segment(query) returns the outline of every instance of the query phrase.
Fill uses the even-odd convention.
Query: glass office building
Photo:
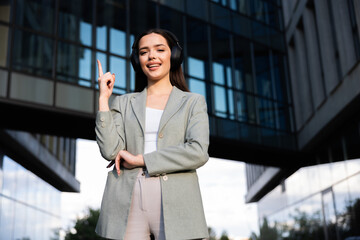
[[[123,94],[135,90],[134,75],[129,58],[134,37],[146,29],[158,27],[170,30],[177,36],[184,51],[183,67],[187,83],[191,91],[204,95],[207,101],[210,124],[210,135],[211,141],[209,152],[211,156],[259,164],[270,164],[278,166],[288,162],[288,156],[296,156],[297,150],[292,98],[288,70],[286,43],[284,32],[282,4],[280,0],[186,0],[182,1],[154,0],[9,0],[0,2],[0,106],[7,118],[0,118],[0,128],[21,131],[22,137],[17,138],[21,146],[26,147],[26,142],[20,140],[31,138],[36,146],[42,143],[34,134],[57,136],[62,140],[52,142],[48,141],[45,148],[55,158],[53,164],[64,169],[54,178],[45,172],[49,169],[58,169],[53,167],[46,167],[46,157],[32,160],[41,163],[32,167],[22,157],[14,154],[15,150],[3,141],[0,149],[7,157],[35,174],[60,191],[78,191],[79,184],[74,177],[74,153],[74,138],[95,139],[94,118],[98,108],[97,103],[98,91],[96,58],[101,61],[104,70],[116,73],[114,94]],[[19,201],[38,210],[47,216],[56,219],[59,213],[50,209],[43,209],[25,200],[11,198],[15,205]],[[30,116],[32,121],[22,121],[23,116]]]
[[[135,36],[146,29],[158,27],[168,29],[175,33],[184,49],[185,60],[183,65],[187,81],[191,91],[203,94],[207,99],[211,124],[211,130],[214,140],[225,139],[230,143],[247,142],[255,148],[262,145],[282,148],[292,151],[295,145],[292,131],[291,107],[285,70],[286,65],[281,9],[278,1],[261,0],[253,1],[241,0],[235,1],[146,1],[142,0],[90,1],[73,0],[25,1],[19,0],[2,7],[2,18],[0,22],[0,29],[2,33],[1,58],[0,64],[2,77],[0,81],[1,90],[0,97],[13,102],[31,102],[55,113],[74,113],[89,123],[97,110],[97,70],[96,59],[101,60],[104,70],[116,73],[115,94],[122,94],[134,90],[134,74],[129,59],[132,43]],[[79,130],[84,130],[81,137],[93,139],[94,133],[87,133],[81,124]],[[229,158],[238,160],[240,154],[235,150],[229,150]],[[42,90],[28,93],[27,89],[36,86]],[[213,155],[220,156],[217,149],[213,148]]]
[[[348,240],[360,238],[360,135],[360,80],[360,2],[356,0],[343,1],[331,0],[307,0],[289,1],[283,0],[283,10],[290,82],[294,115],[294,123],[298,154],[302,157],[297,159],[290,155],[288,159],[294,165],[273,166],[247,165],[248,192],[246,198],[247,202],[258,202],[259,221],[261,226],[260,235],[269,239],[295,239]]]
[[[55,237],[61,225],[61,202],[61,192],[48,183],[41,179],[33,173],[23,167],[7,156],[2,156],[1,162],[2,168],[0,169],[1,173],[0,209],[0,239],[40,239],[49,240]]]

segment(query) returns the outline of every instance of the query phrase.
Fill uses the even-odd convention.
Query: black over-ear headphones
[[[167,30],[162,29],[160,30],[166,33],[170,38],[173,41],[171,49],[171,71],[175,70],[175,69],[179,68],[183,60],[183,52],[178,40],[176,36],[171,32]],[[134,42],[132,46],[131,61],[133,67],[135,71],[135,72],[142,71],[140,64],[138,48],[138,44],[141,38],[148,34],[143,34],[139,36],[138,36],[136,40]]]

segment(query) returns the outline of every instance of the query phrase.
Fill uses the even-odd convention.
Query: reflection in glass
[[[89,49],[62,42],[59,42],[58,45],[57,71],[57,77],[58,79],[74,83],[81,85],[90,86],[91,84],[91,50]]]
[[[98,26],[96,29],[96,41],[97,49],[101,50],[106,51],[106,47],[107,31],[106,26]]]
[[[274,109],[273,102],[269,100],[261,98],[259,98],[258,101],[259,105],[258,107],[260,124],[263,126],[275,128]]]
[[[175,34],[180,44],[180,46],[183,46],[184,39],[183,36],[183,25],[178,23],[181,23],[183,19],[183,15],[179,12],[164,6],[159,5],[159,16],[160,26],[161,28],[171,30],[171,32]],[[182,5],[184,5],[184,1],[177,1],[169,0],[172,2],[178,2]]]
[[[238,5],[239,5],[238,9],[240,13],[244,14],[248,14],[248,5],[249,1],[245,0],[238,0]]]
[[[206,97],[206,85],[204,81],[202,81],[192,78],[190,78],[189,81],[189,88],[191,92],[194,92],[202,95]]]
[[[0,66],[5,67],[7,62],[7,58],[8,44],[8,27],[7,27],[0,25],[0,36],[2,36],[0,39]],[[1,10],[1,5],[0,8]]]
[[[156,14],[157,9],[156,8],[156,4],[154,1],[133,0],[129,1],[130,5],[130,30],[131,34],[137,35],[141,33],[145,29],[157,28],[156,18],[155,16]]]
[[[0,197],[0,239],[30,239],[49,240],[54,233],[54,229],[58,229],[61,224],[60,218],[55,216],[60,216],[61,193],[50,185],[6,156],[3,159],[3,178],[4,176],[3,188]]]
[[[16,195],[16,174],[18,169],[18,165],[10,159],[9,158],[5,156],[3,160],[3,184],[1,193],[6,196],[14,198]]]
[[[232,101],[230,100],[229,103],[229,118],[231,119],[235,119],[234,106],[234,101]],[[229,89],[228,88],[228,93],[229,99],[233,99],[234,99],[234,97],[233,90]]]
[[[0,5],[0,21],[2,21],[9,22],[10,18],[11,2],[12,1],[3,1]]]
[[[20,70],[26,72],[47,77],[51,77],[52,70],[53,54],[53,40],[37,35],[25,31],[15,30],[12,62],[13,66],[16,70]]]
[[[125,56],[126,54],[126,3],[124,0],[118,0],[116,1],[97,1],[97,5],[96,40],[96,47],[101,50],[105,51],[109,51],[114,54]]]
[[[210,10],[211,22],[216,25],[220,27],[225,28],[228,30],[232,29],[231,28],[231,16],[230,11],[226,8],[219,6],[216,4],[210,4]]]
[[[1,205],[0,218],[0,223],[1,221],[0,228],[0,239],[12,239],[13,230],[14,216],[15,202],[8,199],[9,198],[2,197],[0,196]]]
[[[270,97],[273,97],[272,90],[271,77],[270,70],[269,53],[267,49],[259,46],[257,44],[257,47],[255,51],[255,55],[256,77],[258,93],[259,94],[263,96]]]
[[[92,40],[92,7],[92,2],[84,0],[63,0],[59,2],[59,12],[58,33],[60,37],[70,40],[74,41],[79,42],[87,46],[91,46]]]
[[[125,59],[113,56],[110,56],[110,72],[115,74],[116,78],[114,89],[114,92],[117,93],[124,93],[124,90],[120,91],[121,90],[117,88],[121,88],[125,89],[126,87],[126,63]]]
[[[238,120],[246,122],[248,120],[247,111],[247,106],[245,94],[244,94],[240,92],[236,91],[235,94],[234,99],[236,106],[237,114],[237,118]]]
[[[54,15],[55,1],[49,0],[17,0],[16,3],[15,24],[38,31],[45,32],[50,34],[54,32]]]
[[[337,162],[302,168],[286,179],[286,192],[278,192],[279,186],[262,198],[258,207],[260,217],[267,217],[268,225],[279,239],[280,236],[290,240],[297,239],[310,239],[343,240],[351,237],[360,235],[360,214],[360,179],[359,164],[357,167],[357,174],[344,171],[340,165],[345,162]],[[284,196],[287,200],[283,202],[276,200]],[[360,159],[351,160],[360,164]],[[262,228],[266,221],[262,221]],[[283,219],[284,214],[287,218]]]
[[[224,66],[218,63],[214,62],[213,64],[213,68],[214,82],[219,84],[224,85],[225,83],[224,77],[225,78]]]
[[[195,1],[191,0],[187,0],[186,3],[186,12],[191,15],[196,17],[199,18],[206,20],[208,19],[208,4],[209,4],[208,0],[199,0]]]
[[[127,55],[126,54],[126,33],[123,31],[117,29],[111,28],[110,31],[110,52],[116,54],[123,56]]]
[[[226,92],[224,87],[216,86],[214,86],[214,96],[215,110],[215,114],[220,117],[227,117],[227,111],[226,96]]]
[[[188,74],[193,77],[195,77],[201,79],[205,79],[205,63],[202,61],[198,59],[192,57],[188,57]]]
[[[208,79],[209,70],[208,55],[208,45],[207,26],[202,22],[191,18],[187,18],[186,26],[187,38],[187,52],[189,56],[188,61],[186,66],[187,74],[191,76],[191,77],[195,77],[201,79]]]
[[[322,193],[323,214],[323,216],[325,227],[325,235],[327,239],[332,239],[336,240],[336,216],[334,207],[334,203],[332,189],[329,189]]]

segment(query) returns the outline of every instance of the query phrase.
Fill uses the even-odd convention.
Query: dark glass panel
[[[258,42],[262,43],[266,45],[269,45],[269,31],[267,26],[261,23],[254,21],[252,23],[252,29],[253,39]]]
[[[238,0],[229,0],[229,5],[232,10],[236,11],[238,8],[237,3],[238,5]]]
[[[249,2],[251,1],[245,0],[238,0],[238,9],[240,13],[248,15],[249,11]]]
[[[275,130],[266,128],[262,128],[261,131],[261,143],[268,146],[278,146],[279,143],[278,142],[277,132]]]
[[[91,86],[91,50],[89,49],[70,44],[59,41],[58,45],[57,60],[57,79],[58,79],[86,86]]]
[[[176,9],[180,11],[184,11],[184,1],[180,1],[168,0],[159,0],[159,3],[162,4],[163,4],[172,8]],[[160,15],[161,17],[161,14]]]
[[[239,135],[238,137],[240,131],[239,126],[237,122],[226,119],[221,119],[217,118],[216,120],[217,130],[218,136],[223,138],[232,139],[239,139]]]
[[[237,114],[236,118],[240,121],[247,122],[248,120],[248,108],[246,95],[244,93],[237,91],[234,92],[234,97],[235,107]]]
[[[190,15],[194,17],[199,18],[204,20],[208,20],[208,4],[209,4],[208,0],[196,0],[198,1],[191,0],[187,0],[186,3],[186,12]]]
[[[347,159],[351,159],[360,158],[360,153],[359,142],[360,138],[359,133],[359,123],[357,122],[353,124],[352,124],[344,131],[344,135],[346,151]]]
[[[275,126],[274,112],[275,112],[274,106],[274,102],[271,101],[266,99],[260,98],[258,98],[258,109],[259,115],[260,125],[266,127],[270,127],[274,128]]]
[[[185,64],[187,74],[193,77],[196,77],[204,80],[209,78],[209,73],[208,50],[208,45],[207,28],[205,24],[200,21],[191,18],[187,18],[186,30],[187,34],[187,53],[189,57],[186,66]]]
[[[0,5],[0,21],[2,21],[9,22],[10,20],[11,4],[12,1],[10,0],[6,0],[8,1],[2,1]]]
[[[228,30],[231,30],[231,16],[230,11],[226,8],[219,6],[218,4],[210,3],[211,18],[211,22],[216,25],[222,28],[224,28]]]
[[[285,69],[284,57],[285,59],[284,55],[275,52],[272,56],[273,56],[273,69],[274,85],[276,93],[276,98],[278,101],[282,101],[287,102],[286,93],[287,89],[286,88],[284,68]]]
[[[176,11],[166,7],[160,5],[159,9],[160,15],[159,13],[160,19],[160,28],[166,29],[170,31],[175,34],[175,35],[179,41],[181,47],[182,46],[183,48],[184,43],[182,22],[183,22],[182,14]]]
[[[53,54],[53,40],[48,38],[33,34],[29,32],[16,30],[15,32],[13,50],[12,64],[14,69],[30,73],[47,77],[51,77],[52,70]]]
[[[218,84],[225,85],[230,83],[229,87],[232,87],[231,81],[232,77],[231,75],[231,71],[227,71],[227,69],[231,69],[231,48],[229,40],[230,36],[228,32],[214,28],[212,30],[212,36],[211,40],[212,46],[213,73],[213,81]]]
[[[106,51],[123,56],[126,56],[126,0],[118,0],[114,1],[97,1],[97,12],[96,35],[96,47],[101,50]]]
[[[8,40],[9,28],[6,26],[0,25],[0,36],[2,36],[0,39],[0,66],[4,67],[7,65],[8,49]]]
[[[234,81],[234,87],[238,89],[245,90],[252,92],[254,91],[253,82],[252,71],[252,67],[250,45],[249,41],[243,38],[239,37],[234,37],[234,49],[235,67],[234,74],[235,72]]]
[[[263,46],[255,44],[254,50],[255,60],[256,78],[257,90],[257,94],[271,98],[273,97],[272,89],[272,85],[270,68],[269,49]]]
[[[15,24],[31,29],[38,31],[49,33],[54,33],[54,19],[55,15],[54,10],[56,1],[50,0],[17,0],[16,3]]]
[[[269,28],[267,29],[268,31],[269,43],[272,48],[277,50],[278,51],[285,53],[286,51],[286,45],[284,41],[284,33],[279,30],[277,30],[273,28]]]
[[[340,137],[335,137],[334,140],[332,140],[329,147],[330,147],[331,155],[332,159],[330,160],[333,162],[344,160],[344,156],[342,144],[341,139]]]
[[[156,3],[149,1],[135,0],[131,0],[130,3],[130,32],[136,36],[144,31],[148,29],[155,28],[156,28]]]
[[[92,43],[92,18],[93,20],[92,12],[93,14],[92,8],[93,4],[92,1],[84,0],[60,0],[59,3],[59,10],[58,33],[59,37],[60,37],[73,41],[79,42],[90,47]]]
[[[279,102],[277,102],[276,105],[276,118],[278,119],[279,127],[280,130],[290,131],[290,120],[289,122],[290,117],[289,106]]]
[[[262,0],[252,0],[251,3],[251,16],[257,20],[264,22],[267,22],[267,17],[268,19],[267,12],[267,7],[268,3],[266,1]]]
[[[231,13],[232,15],[232,30],[239,35],[244,36],[248,38],[251,38],[252,36],[252,31],[251,33],[252,27],[252,21],[247,17],[241,15],[237,13]]]

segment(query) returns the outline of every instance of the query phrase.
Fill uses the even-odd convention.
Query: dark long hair
[[[170,82],[172,86],[176,86],[178,88],[183,91],[189,92],[184,76],[181,65],[180,64],[178,68],[170,71]],[[177,44],[174,39],[172,39],[169,35],[166,30],[160,29],[151,29],[144,32],[138,36],[134,43],[134,44],[133,48],[138,50],[139,46],[140,39],[144,36],[153,33],[159,34],[165,38],[170,49],[171,49]],[[147,85],[147,78],[145,74],[144,74],[142,70],[135,72],[135,92],[141,92]],[[137,53],[138,55],[138,51],[136,51]]]

